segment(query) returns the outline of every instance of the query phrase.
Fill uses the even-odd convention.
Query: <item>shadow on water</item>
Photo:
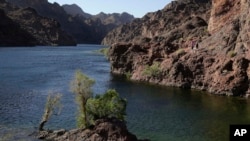
[[[116,88],[122,95],[128,99],[127,118],[129,129],[138,135],[142,138],[147,138],[158,141],[170,140],[177,141],[197,141],[223,141],[229,140],[229,124],[245,124],[250,123],[250,111],[249,100],[229,97],[222,97],[208,94],[200,91],[180,89],[171,87],[166,87],[140,83],[127,81],[121,77],[117,76],[113,76],[114,83],[110,86]]]

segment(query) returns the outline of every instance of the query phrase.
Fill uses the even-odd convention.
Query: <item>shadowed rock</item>
[[[92,127],[87,129],[75,129],[67,131],[63,129],[55,131],[40,131],[37,136],[38,140],[39,139],[54,141],[63,141],[67,140],[74,141],[120,141],[138,141],[137,137],[129,132],[126,127],[125,123],[117,119],[113,118],[114,119],[100,119],[95,122],[95,126]]]

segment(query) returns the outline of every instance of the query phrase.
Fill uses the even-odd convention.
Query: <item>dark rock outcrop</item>
[[[131,23],[119,27],[108,34],[103,41],[103,44],[111,45],[109,59],[111,63],[111,68],[113,73],[123,74],[130,73],[132,74],[131,80],[145,81],[170,86],[175,86],[185,88],[193,88],[207,91],[214,94],[240,96],[248,96],[250,92],[249,85],[250,69],[249,65],[250,61],[249,48],[250,48],[249,31],[250,27],[249,20],[250,12],[249,14],[250,2],[245,0],[238,0],[234,1],[226,0],[178,0],[170,3],[162,10],[145,15],[142,19],[138,19]],[[158,70],[158,76],[149,76],[144,73],[148,66],[154,65],[155,63],[159,63]]]
[[[103,24],[101,20],[98,18],[89,18],[89,15],[86,17],[80,14],[75,15],[75,14],[71,15],[71,14],[76,12],[74,12],[68,8],[67,13],[64,8],[57,3],[50,3],[46,0],[6,0],[9,2],[16,5],[24,8],[31,7],[35,9],[40,15],[47,17],[52,18],[58,21],[60,24],[63,30],[64,30],[68,33],[73,36],[77,43],[92,43],[99,44],[108,32],[118,26],[115,24]],[[79,13],[79,6],[78,8],[77,7]]]
[[[53,131],[40,131],[37,137],[40,139],[54,141],[63,141],[67,140],[74,141],[138,141],[137,137],[129,132],[128,131],[126,126],[125,123],[119,120],[115,119],[101,119],[96,121],[95,126],[90,129],[75,129],[68,131],[61,129],[63,130]]]
[[[1,19],[0,26],[0,46],[34,46],[38,41],[31,35],[26,31],[21,28],[20,25],[16,23],[8,17],[6,15],[4,11],[0,9],[0,15]]]
[[[0,3],[1,14],[5,20],[1,20],[0,22],[3,28],[6,24],[10,23],[10,26],[5,29],[0,31],[7,33],[2,33],[2,40],[4,40],[0,43],[4,46],[4,45],[13,46],[36,45],[75,45],[75,42],[72,37],[68,35],[68,34],[61,30],[60,25],[58,22],[53,19],[43,17],[38,14],[37,13],[34,9],[30,8],[19,8],[7,3],[3,0]]]

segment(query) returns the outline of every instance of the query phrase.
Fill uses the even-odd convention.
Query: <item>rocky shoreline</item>
[[[95,126],[85,129],[74,129],[67,131],[64,129],[53,131],[46,131],[46,130],[36,133],[35,137],[42,140],[53,141],[63,141],[67,140],[74,141],[108,141],[149,141],[147,140],[138,140],[137,137],[128,131],[125,122],[119,120],[114,118],[110,118],[112,119],[100,119],[95,122]]]
[[[168,86],[173,86],[190,89],[192,88],[206,91],[213,94],[222,95],[248,97],[250,94],[249,82],[250,74],[250,69],[249,65],[250,61],[250,42],[249,38],[250,20],[249,22],[250,12],[250,2],[245,0],[237,0],[230,2],[223,0],[204,0],[200,1],[194,0],[179,0],[171,3],[162,10],[152,13],[147,14],[141,19],[135,21],[130,24],[124,25],[109,33],[103,41],[103,44],[111,46],[109,52],[109,59],[111,63],[111,69],[112,73],[127,75],[132,80],[148,82]]]

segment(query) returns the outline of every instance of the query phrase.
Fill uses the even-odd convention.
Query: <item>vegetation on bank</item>
[[[99,52],[105,55],[105,57],[108,57],[109,49],[109,47],[105,47],[105,48],[100,49],[96,52]]]
[[[160,67],[160,63],[158,62],[154,62],[151,66],[147,65],[145,67],[142,73],[144,75],[148,77],[160,77],[160,76],[162,73],[162,71]]]
[[[95,82],[93,79],[91,79],[84,74],[80,71],[76,71],[75,76],[71,83],[71,89],[73,93],[74,93],[76,98],[76,102],[78,105],[77,126],[80,128],[84,128],[94,124],[94,123],[97,119],[106,118],[113,118],[113,117],[121,120],[125,120],[124,119],[126,112],[126,100],[120,97],[118,93],[114,90],[109,90],[105,93],[101,95],[97,95],[96,97],[93,97],[93,93],[91,89]]]
[[[90,126],[95,124],[95,121],[99,119],[114,118],[124,121],[125,120],[126,110],[127,101],[119,96],[119,94],[113,89],[107,90],[104,94],[93,96],[92,87],[95,83],[95,80],[94,80],[90,78],[79,70],[78,69],[75,73],[74,77],[71,82],[71,90],[75,96],[75,100],[78,106],[78,112],[76,117],[77,121],[77,127],[82,128],[87,128]],[[57,94],[55,95],[49,94],[47,100],[43,116],[39,126],[39,130],[42,131],[44,126],[44,125],[55,112],[58,111],[60,112],[61,108],[62,107],[60,102],[61,98],[61,94]]]
[[[132,76],[132,73],[130,72],[126,72],[125,75],[127,80],[130,80]]]

